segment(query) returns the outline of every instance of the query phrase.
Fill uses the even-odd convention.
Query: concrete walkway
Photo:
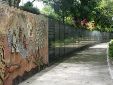
[[[107,44],[103,43],[104,44],[99,44],[89,48],[84,51],[78,53],[74,53],[69,59],[65,60],[62,62],[57,63],[53,65],[52,66],[47,68],[39,73],[38,73],[34,76],[31,78],[20,84],[18,85],[113,85],[113,81],[110,76],[107,64],[106,51]]]

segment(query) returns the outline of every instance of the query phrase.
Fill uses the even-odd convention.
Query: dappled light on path
[[[72,54],[70,58],[66,59],[62,62],[55,63],[55,64],[47,68],[34,76],[26,81],[20,84],[21,85],[111,85],[113,84],[113,80],[111,78],[109,74],[109,72],[106,59],[106,50],[107,44],[103,43],[90,47],[90,48],[80,52]]]
[[[107,48],[109,46],[105,43],[100,43],[102,44],[95,45],[89,48]]]

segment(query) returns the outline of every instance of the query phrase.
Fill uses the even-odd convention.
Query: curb
[[[109,50],[108,48],[110,47],[108,45],[106,52],[107,58],[107,62],[109,73],[112,80],[113,78],[113,66],[110,61],[112,60],[110,59],[108,54]]]

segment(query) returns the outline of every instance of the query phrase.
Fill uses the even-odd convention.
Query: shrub
[[[30,2],[27,2],[27,3],[23,5],[25,6],[21,6],[20,9],[25,11],[30,12],[34,14],[40,14],[40,12],[38,8],[33,7],[33,4]]]
[[[109,43],[109,57],[113,58],[113,38]]]

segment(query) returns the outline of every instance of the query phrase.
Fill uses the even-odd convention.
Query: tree
[[[98,7],[97,8],[96,12],[95,21],[97,25],[98,27],[99,25],[98,30],[103,31],[113,31],[113,28],[111,28],[113,21],[112,22],[113,12],[113,5],[112,7],[113,1],[111,0],[107,0],[109,1],[103,0],[102,1]]]
[[[63,21],[64,21],[66,17],[71,16],[75,19],[75,18],[81,20],[85,18],[89,19],[90,21],[91,17],[90,17],[93,13],[94,10],[95,12],[95,7],[97,6],[99,1],[102,1],[100,0],[43,0],[44,2],[52,6],[57,14],[60,16],[61,16],[62,20]]]
[[[97,29],[102,31],[106,31],[107,29],[107,31],[112,29],[113,31],[113,28],[110,29],[111,25],[112,25],[113,21],[111,21],[111,19],[113,16],[113,0],[41,0],[45,3],[49,5],[53,8],[55,13],[61,18],[58,18],[64,22],[66,22],[66,20],[69,16],[72,20],[72,17],[77,27],[80,27],[81,23],[81,21],[86,20],[88,21],[86,22],[92,22],[92,21],[94,22]]]
[[[64,23],[67,16],[68,18],[69,14],[69,11],[73,3],[73,0],[43,0],[43,2],[47,4],[48,5],[49,5],[53,8],[55,13],[58,15],[59,15],[60,20]]]
[[[22,10],[30,12],[36,14],[40,14],[40,13],[39,9],[38,9],[34,7],[33,6],[32,2],[27,2],[27,3],[23,5],[25,6],[21,6],[20,9],[22,9]]]
[[[47,5],[42,9],[41,13],[46,15],[57,20],[61,17],[58,16],[58,14],[56,14],[54,10],[51,6]]]
[[[18,8],[19,6],[19,4],[21,0],[1,0],[3,1],[9,5],[9,6],[13,6]]]

